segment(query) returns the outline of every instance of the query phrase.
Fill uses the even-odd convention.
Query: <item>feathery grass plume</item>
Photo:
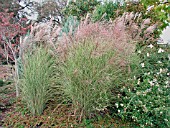
[[[27,54],[35,52],[37,47],[41,46],[50,48],[47,50],[49,51],[51,55],[55,56],[57,55],[56,52],[57,47],[56,40],[58,40],[58,39],[60,32],[61,29],[59,25],[58,27],[53,21],[53,18],[51,18],[51,20],[45,23],[36,23],[31,25],[31,29],[30,33],[29,33],[23,38],[21,38],[20,50],[19,54],[19,58],[17,60],[19,69],[19,76],[21,79],[22,75],[21,77],[23,70],[22,72],[23,66],[23,64],[25,60],[24,56]]]
[[[31,50],[36,48],[36,46],[44,45],[46,47],[50,47],[48,48],[52,49],[53,54],[54,54],[57,48],[56,49],[57,44],[56,43],[60,34],[61,27],[57,25],[56,26],[53,22],[53,18],[51,18],[51,20],[45,23],[36,23],[32,25],[31,26],[31,30],[28,36],[25,37],[22,42],[21,45],[22,52],[20,53],[23,54],[27,52],[27,51],[30,52]]]
[[[145,40],[148,42],[153,42],[157,40],[159,40],[153,36],[153,34],[155,31],[158,25],[157,23],[152,23],[150,18],[144,19],[142,18],[142,14],[139,12],[133,13],[135,12],[124,12],[122,16],[118,17],[114,20],[114,23],[118,21],[121,21],[122,26],[124,26],[125,30],[129,35],[129,38],[133,39],[135,41],[139,41],[137,42]]]
[[[54,68],[55,61],[47,51],[47,49],[41,47],[35,49],[37,50],[32,53],[27,53],[25,56],[23,66],[24,66],[23,71],[23,77],[20,81],[21,96],[23,101],[25,102],[29,111],[34,115],[38,115],[42,114],[43,111],[47,102],[48,101],[51,94],[50,95],[49,89],[51,84],[53,84],[55,75],[54,73],[55,67]]]
[[[105,50],[109,47],[109,48],[113,48],[114,51],[116,51],[115,57],[118,62],[119,59],[119,65],[123,66],[121,67],[126,67],[130,61],[132,57],[135,53],[134,54],[136,47],[136,39],[133,39],[129,33],[125,25],[123,18],[118,18],[112,23],[108,22],[104,23],[100,22],[93,23],[89,21],[85,20],[86,21],[81,21],[76,32],[75,32],[74,36],[69,36],[69,35],[60,40],[58,47],[58,53],[60,53],[60,56],[63,60],[64,61],[65,56],[66,58],[67,50],[68,48],[75,43],[81,41],[88,39],[93,39],[94,42],[99,44],[101,43],[105,43],[108,45],[105,45],[106,48],[101,49],[101,52]],[[114,60],[116,59],[111,59]]]
[[[106,47],[111,47],[115,50],[117,55],[121,56],[123,60],[128,60],[127,56],[129,56],[134,53],[135,49],[135,42],[128,34],[124,25],[123,21],[119,20],[113,23],[115,24],[109,23],[105,23],[105,24],[98,22],[94,23],[85,21],[85,22],[82,21],[78,27],[77,31],[75,32],[74,37],[72,36],[67,36],[67,40],[65,40],[66,38],[59,43],[58,51],[61,53],[66,53],[68,47],[74,43],[84,40],[89,39],[89,38],[94,40],[95,44],[96,42],[100,44],[101,43],[107,43]],[[64,58],[65,56],[65,54],[61,57]],[[101,50],[107,50],[107,48],[103,49]],[[61,52],[62,51],[64,52]]]

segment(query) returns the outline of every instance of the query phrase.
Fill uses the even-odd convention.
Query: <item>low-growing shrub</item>
[[[114,108],[117,110],[119,116],[123,118],[124,119],[132,120],[138,124],[141,127],[149,128],[150,127],[170,127],[169,118],[170,120],[170,115],[169,111],[170,111],[169,103],[170,99],[169,100],[170,95],[169,84],[169,73],[168,68],[169,64],[168,53],[164,48],[157,48],[151,44],[150,45],[142,47],[142,49],[138,50],[139,56],[140,56],[142,61],[141,62],[137,68],[137,71],[135,76],[131,79],[133,84],[133,86],[124,86],[120,89],[120,93],[117,94],[116,100]]]
[[[20,81],[21,96],[23,101],[26,103],[27,107],[32,114],[34,115],[38,115],[42,114],[43,111],[48,100],[51,95],[49,91],[50,87],[50,85],[52,85],[54,81],[53,81],[55,76],[54,72],[55,66],[54,68],[55,61],[52,57],[47,51],[47,49],[40,47],[41,48],[36,48],[36,51],[29,53],[28,53],[23,57],[25,57],[23,61],[23,73],[22,78]]]

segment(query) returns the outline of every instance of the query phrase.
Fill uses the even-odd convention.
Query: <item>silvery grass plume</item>
[[[134,13],[135,12],[125,12],[123,15],[115,19],[114,22],[119,21],[121,21],[122,26],[124,26],[126,32],[130,35],[132,36],[129,38],[133,38],[132,39],[137,41],[145,39],[149,39],[149,41],[153,40],[153,38],[150,38],[156,29],[158,25],[156,24],[158,23],[152,23],[150,18],[144,19],[142,19],[142,14],[138,12]],[[142,35],[144,36],[141,36]]]
[[[54,50],[56,50],[56,45],[58,44],[56,44],[60,33],[61,27],[56,25],[53,23],[53,19],[51,19],[51,20],[45,23],[36,23],[31,25],[31,30],[28,36],[25,37],[22,42],[21,46],[22,52],[24,52],[28,51],[35,48],[32,47],[39,45],[44,45],[45,47],[49,47],[53,49]]]
[[[78,42],[83,42],[83,41],[88,39],[93,40],[93,42],[101,49],[95,54],[101,54],[106,50],[110,49],[111,48],[115,50],[116,50],[118,57],[119,55],[123,56],[127,56],[120,62],[121,63],[125,65],[126,62],[125,59],[128,55],[129,56],[134,53],[135,49],[135,45],[133,39],[129,37],[128,31],[126,29],[123,18],[117,19],[114,23],[110,23],[108,22],[103,24],[102,22],[91,23],[88,19],[87,17],[85,21],[81,21],[79,26],[78,27],[77,31],[75,31],[74,36],[66,35],[65,34],[64,38],[59,41],[58,50],[61,54],[62,57],[60,58],[65,58],[65,57],[67,53],[67,49],[72,45],[73,45]]]

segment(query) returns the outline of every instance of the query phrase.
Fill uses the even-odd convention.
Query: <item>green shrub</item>
[[[137,67],[137,71],[135,77],[134,75],[132,81],[133,85],[134,86],[123,86],[120,90],[120,92],[116,98],[115,107],[113,108],[117,109],[118,115],[124,119],[132,120],[136,122],[141,127],[149,128],[150,127],[164,127],[162,128],[170,127],[169,118],[170,120],[170,108],[169,104],[170,99],[169,80],[169,72],[167,68],[168,68],[169,64],[168,53],[165,49],[161,48],[157,48],[152,45],[148,45],[150,46],[144,46],[138,51],[142,61],[140,65]]]
[[[70,100],[73,104],[74,107],[76,111],[81,113],[84,116],[88,116],[97,110],[101,110],[106,108],[109,104],[110,100],[111,89],[114,85],[117,77],[119,76],[120,70],[117,65],[116,60],[113,64],[109,64],[109,62],[114,55],[114,51],[108,48],[105,52],[101,51],[100,47],[91,40],[86,39],[84,41],[77,43],[74,44],[68,48],[68,52],[66,56],[66,59],[61,68],[62,70],[62,78],[63,82],[62,85],[64,85],[64,93]]]
[[[0,87],[4,85],[4,81],[0,79]]]
[[[115,3],[111,1],[107,2],[104,2],[104,4],[97,5],[93,13],[92,17],[93,21],[98,21],[103,19],[108,21],[108,20],[116,18],[116,17],[120,14],[116,13],[117,10],[117,13],[119,8],[119,11],[122,7],[123,8],[123,6],[121,7],[119,4],[120,3]]]
[[[50,86],[54,81],[53,77],[55,77],[54,72],[54,67],[55,61],[47,51],[47,49],[40,47],[41,48],[37,48],[36,51],[31,54],[32,53],[27,53],[24,59],[22,80],[20,82],[21,96],[23,101],[26,103],[27,107],[32,114],[35,115],[41,115],[49,98],[51,94],[49,93]]]
[[[76,0],[76,2],[71,1],[67,7],[66,5],[66,7],[63,11],[66,16],[76,16],[80,21],[81,17],[82,17],[86,16],[88,12],[89,13],[90,13],[94,10],[95,6],[99,4],[100,3],[96,0]]]

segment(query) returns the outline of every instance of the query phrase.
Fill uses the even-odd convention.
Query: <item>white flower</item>
[[[136,80],[136,76],[134,76],[134,80]]]
[[[148,58],[150,56],[148,52],[147,55]]]
[[[148,81],[151,86],[155,85],[154,84],[154,82],[152,81]]]
[[[132,116],[132,119],[135,119],[135,116]]]
[[[118,113],[120,113],[120,110],[118,110]]]
[[[164,50],[160,48],[158,51],[158,53],[160,53],[164,52]]]
[[[150,75],[150,72],[148,72],[148,75]]]
[[[154,86],[159,87],[159,84],[158,83]]]
[[[164,86],[164,88],[168,88],[170,86]]]
[[[157,63],[161,64],[163,62],[159,61]]]
[[[151,88],[149,89],[148,89],[145,91],[146,93],[151,92]]]
[[[157,81],[156,77],[154,80],[153,78],[153,82],[157,82]]]
[[[144,67],[145,66],[144,63],[141,63],[141,66]]]
[[[141,93],[137,91],[136,94],[136,95],[140,95]]]
[[[162,8],[161,11],[161,12],[165,12]]]
[[[141,54],[141,51],[139,49],[138,53]]]
[[[132,117],[133,121],[136,121],[137,119],[137,117],[133,116]]]
[[[119,105],[123,107],[124,106],[122,103]]]
[[[170,73],[167,73],[168,77],[170,74]]]
[[[119,106],[118,103],[115,103],[116,108],[120,107]]]
[[[168,119],[163,119],[167,122],[168,122]]]
[[[160,73],[162,73],[163,69],[161,67],[160,69]]]
[[[139,77],[137,84],[139,85],[140,83],[140,79]]]
[[[155,47],[151,44],[147,46],[150,48],[152,48]]]
[[[168,84],[170,82],[166,81],[165,80],[165,84]]]

